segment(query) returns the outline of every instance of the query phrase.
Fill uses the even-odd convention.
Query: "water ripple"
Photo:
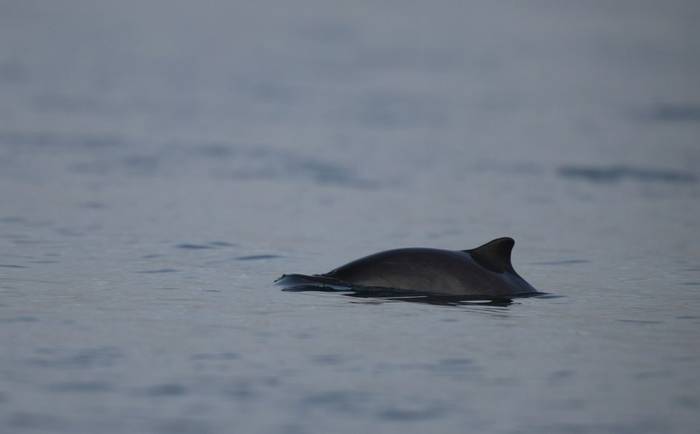
[[[564,178],[579,179],[597,183],[614,183],[626,180],[645,182],[686,183],[696,183],[697,177],[692,173],[678,170],[666,169],[633,167],[624,165],[602,166],[568,165],[559,168],[558,174]]]

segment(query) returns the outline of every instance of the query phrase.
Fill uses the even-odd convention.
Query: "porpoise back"
[[[498,298],[530,295],[539,293],[516,273],[512,266],[510,256],[515,241],[511,238],[505,237],[496,239],[474,249],[458,251],[424,248],[407,248],[384,251],[358,259],[319,276],[312,276],[326,281],[366,288],[387,288],[432,294],[455,296],[482,296]]]

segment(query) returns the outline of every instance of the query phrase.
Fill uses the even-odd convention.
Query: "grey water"
[[[553,2],[549,1],[297,2],[8,0],[0,2],[0,433],[286,433],[695,433],[700,425],[700,177],[700,8],[696,1]],[[557,297],[519,299],[508,305],[433,304],[328,293],[282,291],[272,282],[284,273],[320,274],[366,254],[398,247],[472,248],[501,235],[514,237],[513,265],[532,286]]]

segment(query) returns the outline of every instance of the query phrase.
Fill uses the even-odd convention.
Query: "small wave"
[[[281,258],[282,256],[278,255],[268,254],[260,254],[262,255],[257,255],[241,256],[236,258],[236,260],[243,261],[265,260]]]
[[[652,108],[649,113],[649,117],[653,120],[664,122],[700,122],[700,104],[679,104],[681,103],[667,104],[659,104]]]
[[[570,259],[568,260],[551,261],[533,262],[529,264],[534,265],[573,265],[577,264],[590,263],[590,261],[589,260],[577,259]]]
[[[181,270],[170,268],[161,268],[163,269],[148,270],[138,271],[138,273],[147,274],[169,273],[179,272]]]
[[[563,177],[567,178],[584,180],[596,183],[614,183],[627,180],[646,182],[683,183],[693,183],[697,181],[697,177],[693,173],[669,169],[644,168],[621,165],[607,166],[566,165],[558,168],[558,174]]]
[[[184,244],[179,244],[175,246],[176,248],[190,250],[195,250],[210,249],[215,248],[211,245],[200,244],[182,243]]]

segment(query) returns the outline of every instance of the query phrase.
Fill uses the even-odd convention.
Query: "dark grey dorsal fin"
[[[503,237],[491,241],[481,246],[474,249],[463,251],[469,253],[476,262],[483,267],[491,271],[501,273],[507,271],[514,271],[511,262],[511,252],[514,245],[514,239],[507,237]]]

